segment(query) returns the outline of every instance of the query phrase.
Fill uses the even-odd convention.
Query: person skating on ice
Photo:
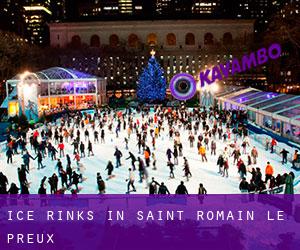
[[[18,173],[18,178],[20,183],[20,187],[22,187],[22,185],[27,185],[28,183],[27,178],[27,174],[29,174],[29,172],[25,166],[25,165],[22,164],[20,168],[17,169]]]
[[[52,144],[50,148],[50,153],[51,159],[52,161],[56,160],[56,153],[58,153],[58,151],[56,149]]]
[[[111,161],[109,161],[107,165],[105,170],[109,171],[107,173],[108,177],[107,180],[111,179],[112,177],[112,173],[114,168],[113,165]]]
[[[211,142],[211,155],[214,155],[215,157],[216,153],[216,143],[213,139]]]
[[[158,190],[158,189],[160,186],[160,185],[156,180],[155,182],[155,178],[153,176],[149,186],[149,194],[157,194]]]
[[[58,145],[59,153],[60,157],[64,157],[65,155],[64,151],[65,147],[64,143],[62,142],[61,141]]]
[[[80,151],[80,156],[81,158],[85,157],[85,146],[81,140],[81,142],[79,147]]]
[[[90,155],[94,156],[93,149],[93,147],[91,141],[88,141],[88,147],[87,145],[88,153],[88,157],[92,156]]]
[[[148,150],[147,151],[147,147],[144,151],[144,155],[146,166],[149,167],[150,165],[150,154]]]
[[[72,184],[75,185],[77,191],[78,193],[79,189],[78,185],[80,181],[80,175],[78,174],[74,171],[73,170],[72,177]]]
[[[66,156],[67,164],[67,166],[71,166],[71,159],[68,153]]]
[[[129,152],[129,157],[126,158],[126,160],[131,159],[131,164],[134,172],[136,170],[135,163],[137,161],[135,156],[134,156],[132,152]]]
[[[104,194],[105,192],[106,187],[105,183],[100,174],[101,173],[97,173],[97,182],[98,190],[99,194]]]
[[[178,152],[177,147],[178,146],[174,145],[173,155],[174,159],[174,165],[178,165]]]
[[[184,169],[183,167],[184,173],[184,177],[188,178],[187,179],[187,181],[189,181],[189,177],[192,177],[192,173],[191,175],[189,164],[187,159],[186,158],[185,156],[184,159]]]
[[[137,143],[139,154],[141,154],[141,150],[143,143],[141,138],[138,138],[138,142]]]
[[[12,156],[14,155],[13,152],[13,150],[9,147],[7,151],[6,152],[7,160],[7,164],[12,164],[13,158]]]
[[[89,131],[86,129],[84,133],[85,137],[85,141],[88,141],[89,139]]]
[[[154,152],[152,152],[152,156],[151,154],[152,158],[152,160],[153,170],[157,170],[156,163],[156,156]]]
[[[129,149],[128,146],[128,141],[129,143],[128,138],[125,137],[124,140],[125,145],[125,149],[128,150]]]
[[[19,194],[20,188],[18,187],[17,186],[15,183],[11,183],[11,185],[8,191],[8,194]]]
[[[1,171],[0,173],[0,194],[7,194],[7,191],[8,179]]]
[[[222,154],[220,154],[217,161],[217,165],[219,166],[219,173],[218,171],[219,174],[223,175],[223,171],[224,161]]]
[[[182,180],[179,186],[178,186],[175,192],[177,194],[188,194],[188,192],[186,186],[185,186],[183,181]]]
[[[164,182],[162,182],[159,187],[158,192],[158,194],[163,195],[170,194],[170,193],[167,187],[165,186]]]
[[[175,178],[174,173],[174,165],[170,160],[167,164],[167,166],[168,166],[170,171],[169,176],[169,178]]]
[[[122,165],[121,162],[121,158],[123,155],[121,151],[116,147],[115,146],[115,151],[114,155],[116,159],[116,168],[117,168]]]
[[[131,169],[130,167],[128,170],[129,171],[129,175],[128,179],[125,180],[128,182],[127,187],[127,193],[130,193],[131,189],[130,191],[130,187],[132,187],[132,191],[135,192],[136,192],[136,189],[134,185],[135,178],[134,173]]]
[[[50,177],[48,178],[48,182],[50,185],[50,190],[51,194],[55,194],[57,192],[58,188],[58,178],[56,174],[55,173]]]
[[[46,183],[45,183],[47,179],[47,178],[45,175],[41,181],[40,186],[38,190],[38,194],[45,195],[47,194],[46,185]]]
[[[207,191],[204,187],[202,183],[199,184],[198,193],[200,195],[206,195],[207,193]]]
[[[170,162],[172,157],[172,153],[173,154],[170,148],[168,148],[166,152],[167,157],[167,161]]]
[[[94,143],[99,143],[99,137],[98,139],[99,133],[96,129],[94,132]]]
[[[287,156],[289,153],[287,150],[283,149],[282,150],[280,153],[282,156],[282,164],[286,164],[287,162]]]
[[[44,168],[44,166],[42,162],[43,161],[43,157],[41,151],[38,151],[38,153],[35,159],[37,159],[38,163],[38,168],[37,169],[39,170]]]
[[[145,167],[144,162],[139,156],[138,159],[138,168],[140,180],[138,181],[141,183],[143,182]]]
[[[201,156],[202,162],[205,162],[203,161],[207,162],[206,151],[206,149],[204,145],[201,145],[199,148],[199,153]]]
[[[58,159],[57,162],[56,166],[58,174],[59,175],[61,171],[62,168],[63,170],[63,166],[62,163],[60,159]]]
[[[258,152],[255,146],[254,145],[251,151],[251,155],[253,162],[254,166],[255,165],[257,164]]]

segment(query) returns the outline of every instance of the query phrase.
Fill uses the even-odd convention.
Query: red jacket
[[[271,144],[272,146],[276,146],[277,144],[276,140],[274,139],[272,139]]]
[[[79,154],[76,154],[75,156],[75,160],[78,161],[80,161],[80,157]]]
[[[37,130],[33,133],[33,137],[36,138],[39,136],[39,132]]]

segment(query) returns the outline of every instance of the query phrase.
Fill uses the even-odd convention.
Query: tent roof
[[[84,79],[96,79],[99,77],[85,73],[75,70],[66,68],[58,67],[53,67],[48,69],[40,71],[35,73],[41,81],[42,80],[59,80],[66,79],[64,80]],[[17,74],[14,78],[8,81],[16,81],[20,80],[21,74]]]

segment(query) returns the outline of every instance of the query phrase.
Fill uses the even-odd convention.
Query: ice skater
[[[112,173],[114,168],[112,163],[110,160],[107,165],[105,170],[109,171],[107,172],[108,178],[105,180],[108,180],[112,178],[113,178],[113,177]]]
[[[170,160],[167,164],[170,170],[169,177],[171,179],[175,178],[174,173],[174,165]]]
[[[128,182],[127,187],[127,193],[129,194],[131,192],[130,187],[132,187],[132,191],[135,192],[136,192],[136,189],[134,185],[135,177],[134,178],[134,173],[131,169],[130,167],[129,169],[129,176],[127,180],[126,178],[126,182]]]
[[[123,165],[121,163],[121,158],[123,155],[121,151],[116,147],[115,146],[115,151],[114,155],[116,159],[116,168],[118,168]]]
[[[188,161],[184,156],[184,167],[183,169],[184,173],[184,177],[186,177],[187,181],[189,181],[189,177],[192,177],[192,173],[191,175],[189,164]]]
[[[135,163],[137,161],[135,156],[134,156],[132,152],[129,152],[129,157],[126,158],[126,160],[131,159],[131,164],[134,172],[136,170]]]

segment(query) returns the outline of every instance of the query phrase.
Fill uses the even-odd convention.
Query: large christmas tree
[[[151,54],[151,58],[149,59],[147,67],[145,67],[142,73],[139,78],[139,82],[137,88],[137,96],[140,101],[145,102],[157,102],[162,101],[165,99],[166,91],[166,80],[164,76],[164,73],[161,67],[155,58],[155,53],[152,49]]]

